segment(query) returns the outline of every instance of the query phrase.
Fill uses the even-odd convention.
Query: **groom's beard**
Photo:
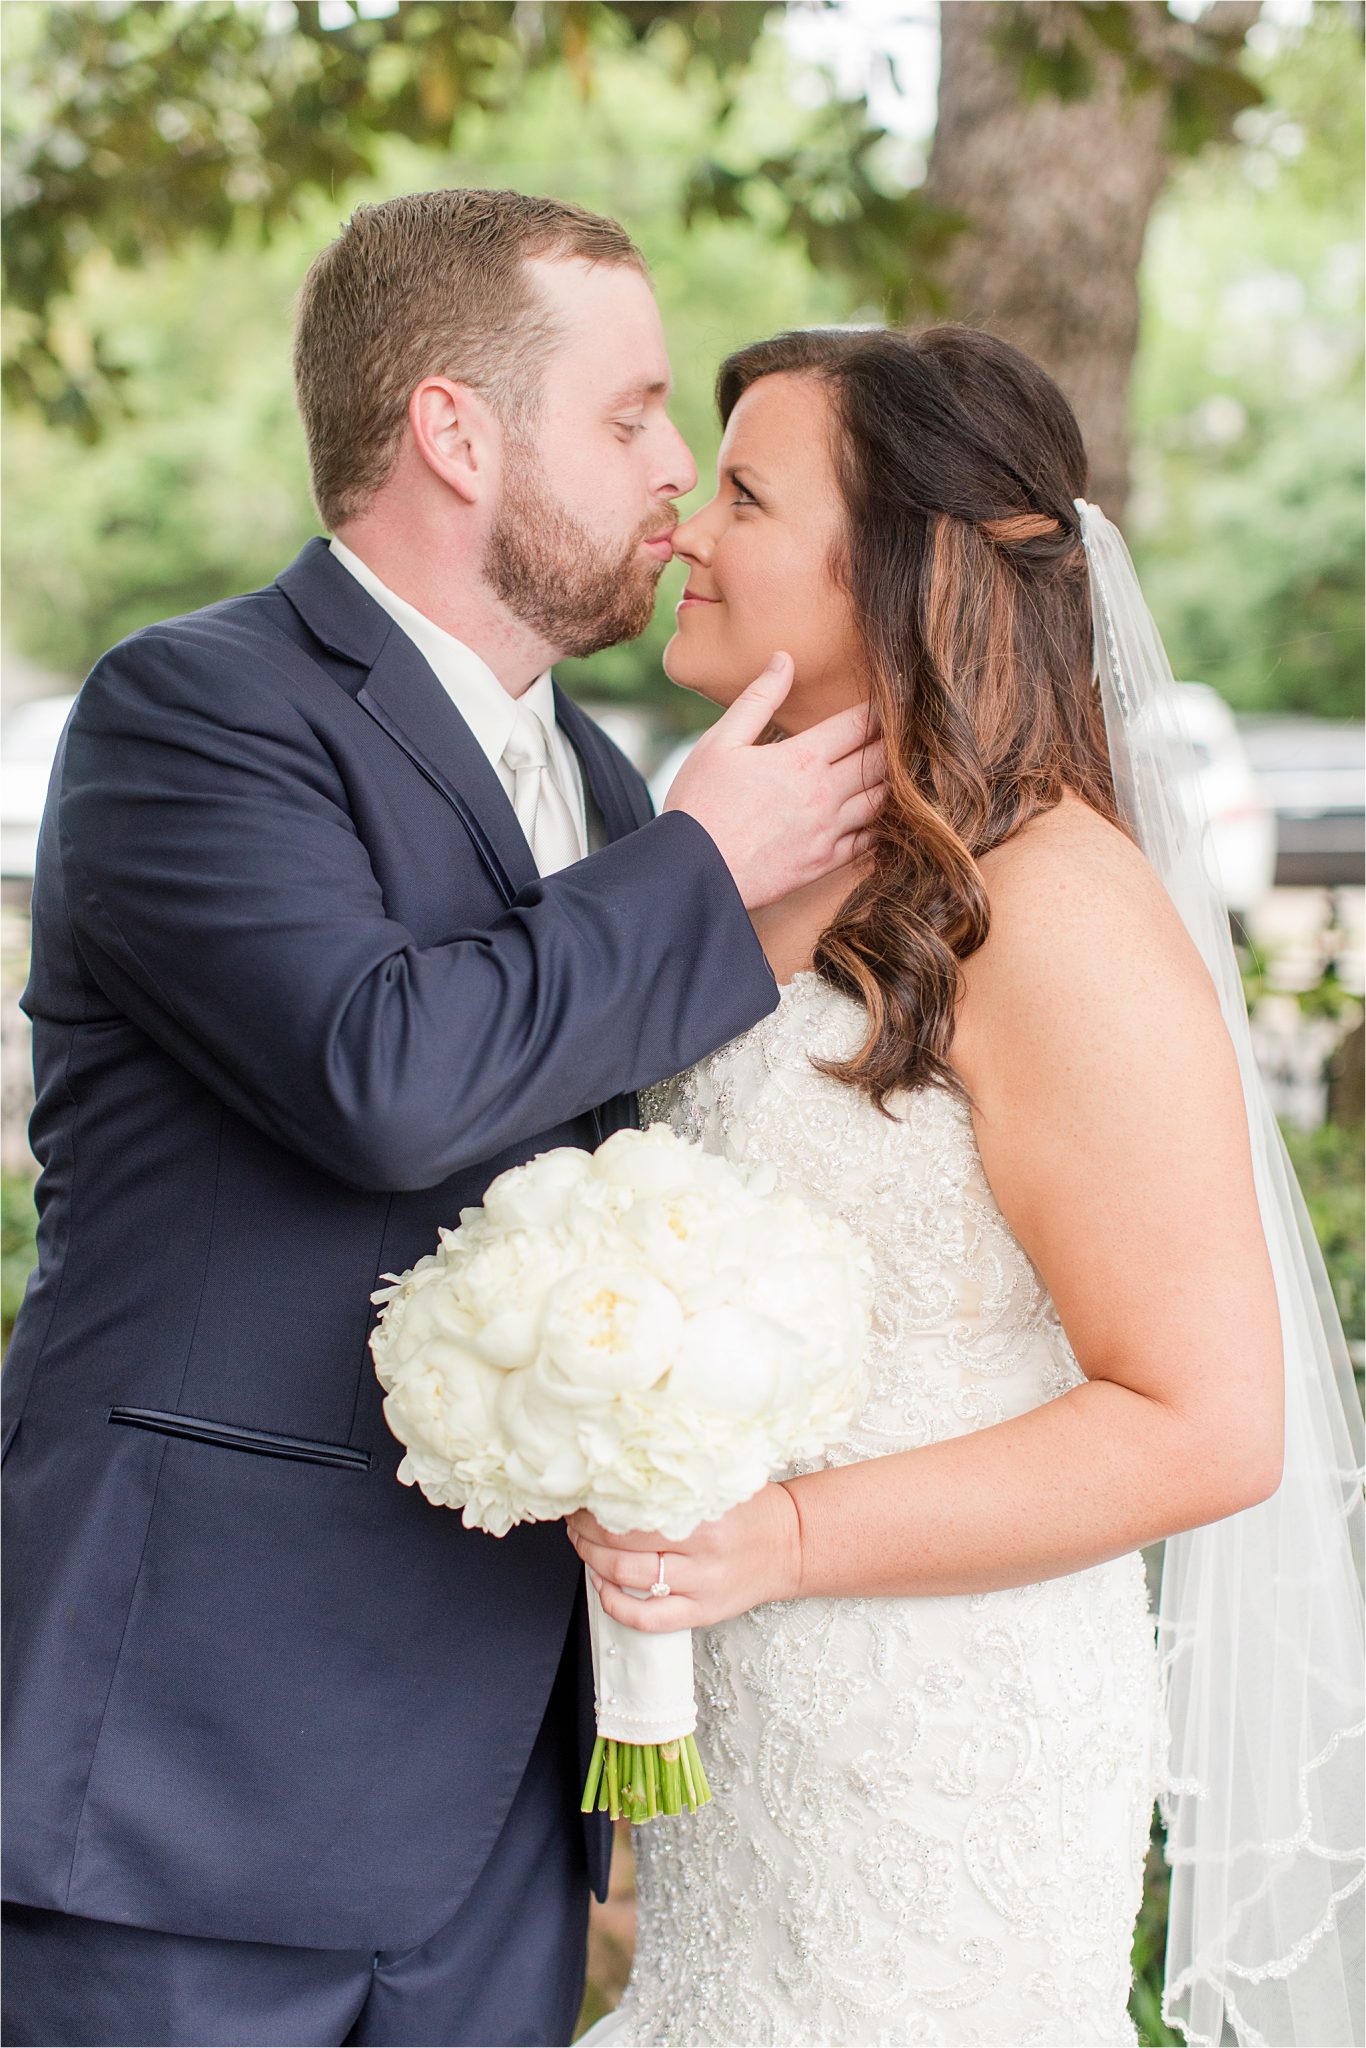
[[[609,646],[641,636],[652,620],[657,583],[665,564],[639,556],[640,542],[659,533],[672,515],[656,512],[624,546],[604,543],[556,499],[537,480],[530,453],[510,463],[499,512],[490,536],[483,569],[493,590],[514,615],[569,658],[583,658]]]

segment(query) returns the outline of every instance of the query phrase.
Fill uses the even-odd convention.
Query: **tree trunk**
[[[1026,97],[1017,59],[1000,54],[995,41],[1013,9],[999,0],[944,0],[938,121],[929,167],[927,194],[935,203],[966,216],[969,226],[954,239],[938,272],[954,318],[989,329],[1023,348],[1056,378],[1077,412],[1091,459],[1089,494],[1115,519],[1122,517],[1128,485],[1128,393],[1139,325],[1137,274],[1148,217],[1165,180],[1168,94],[1161,85],[1133,92],[1122,57],[1096,47],[1094,88],[1068,101],[1047,90]],[[1145,42],[1163,39],[1175,25],[1159,0],[1131,0]],[[1065,34],[1075,9],[1054,4],[1032,11],[1046,34]]]

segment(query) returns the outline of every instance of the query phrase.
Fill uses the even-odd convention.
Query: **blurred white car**
[[[1242,918],[1256,908],[1272,885],[1276,862],[1276,817],[1259,786],[1231,710],[1213,688],[1197,683],[1177,684],[1182,730],[1194,755],[1199,792],[1211,825],[1209,851],[1211,873],[1229,910]],[[649,779],[656,810],[661,807],[670,786],[695,743],[695,735],[672,748]]]
[[[1242,721],[1242,731],[1248,754],[1278,821],[1277,884],[1285,886],[1337,887],[1366,881],[1366,732],[1359,723],[1302,717],[1260,716]]]
[[[6,711],[0,736],[0,877],[32,881],[38,833],[57,746],[76,697],[72,694],[32,699]]]
[[[691,752],[699,735],[695,734],[675,744],[663,758],[648,779],[650,793],[656,812],[661,810],[669,789],[679,770]]]
[[[1244,919],[1264,900],[1275,879],[1277,843],[1276,815],[1261,786],[1233,713],[1222,697],[1208,685],[1186,682],[1177,685],[1182,726],[1195,758],[1198,794],[1210,824],[1208,866],[1229,911]]]

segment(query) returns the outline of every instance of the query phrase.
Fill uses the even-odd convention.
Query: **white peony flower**
[[[530,1297],[539,1298],[558,1267],[556,1238],[553,1232],[539,1233],[520,1227],[496,1229],[484,1222],[466,1232],[452,1249],[447,1273],[457,1302],[481,1326],[511,1305],[526,1306]]]
[[[536,1307],[511,1306],[491,1317],[472,1339],[474,1348],[487,1363],[506,1372],[514,1372],[533,1363],[537,1353],[540,1329],[540,1314]]]
[[[504,1376],[449,1339],[435,1338],[428,1344],[418,1369],[396,1379],[383,1404],[387,1423],[403,1443],[448,1460],[458,1459],[469,1449],[488,1442],[495,1429],[495,1400]]]
[[[714,1278],[725,1259],[732,1212],[698,1187],[650,1194],[634,1201],[620,1220],[620,1236],[646,1268],[673,1291],[688,1311],[710,1299]]]
[[[631,1209],[633,1198],[630,1188],[593,1177],[583,1183],[565,1230],[565,1240],[582,1261],[610,1255],[618,1246],[618,1232],[622,1219]]]
[[[520,1371],[503,1375],[495,1403],[497,1425],[508,1454],[510,1470],[515,1458],[526,1476],[519,1482],[540,1489],[548,1488],[558,1494],[562,1491],[562,1475],[571,1468],[578,1474],[569,1493],[581,1492],[588,1482],[589,1468],[580,1446],[575,1409],[569,1406],[546,1398],[532,1374]],[[544,1476],[553,1469],[558,1476],[553,1483]]]
[[[614,1134],[593,1154],[593,1171],[600,1180],[627,1189],[633,1198],[672,1193],[710,1184],[711,1156],[679,1139],[666,1125],[654,1125],[645,1130],[624,1129]]]
[[[581,1185],[593,1172],[592,1157],[577,1147],[561,1147],[539,1155],[524,1164],[498,1175],[485,1192],[483,1207],[485,1216],[500,1229],[544,1229],[566,1220]]]
[[[769,1411],[789,1369],[789,1360],[803,1340],[756,1311],[743,1307],[723,1306],[703,1310],[689,1318],[668,1377],[668,1398],[684,1409],[726,1417],[757,1417]]]
[[[661,1408],[652,1426],[627,1435],[614,1466],[597,1470],[586,1505],[605,1527],[620,1533],[649,1527],[676,1541],[685,1539],[702,1522],[716,1519],[763,1487],[773,1468],[764,1434],[723,1418]]]
[[[683,1330],[683,1312],[675,1295],[643,1269],[622,1261],[587,1265],[556,1283],[547,1295],[541,1325],[541,1360],[543,1384],[558,1376],[574,1396],[611,1394],[651,1386],[669,1368]]]

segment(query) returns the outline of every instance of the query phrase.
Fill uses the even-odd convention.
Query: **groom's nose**
[[[685,495],[694,489],[698,480],[697,468],[686,442],[676,427],[666,418],[664,424],[665,430],[656,472],[658,481],[652,483],[652,489],[658,496],[671,499]]]

